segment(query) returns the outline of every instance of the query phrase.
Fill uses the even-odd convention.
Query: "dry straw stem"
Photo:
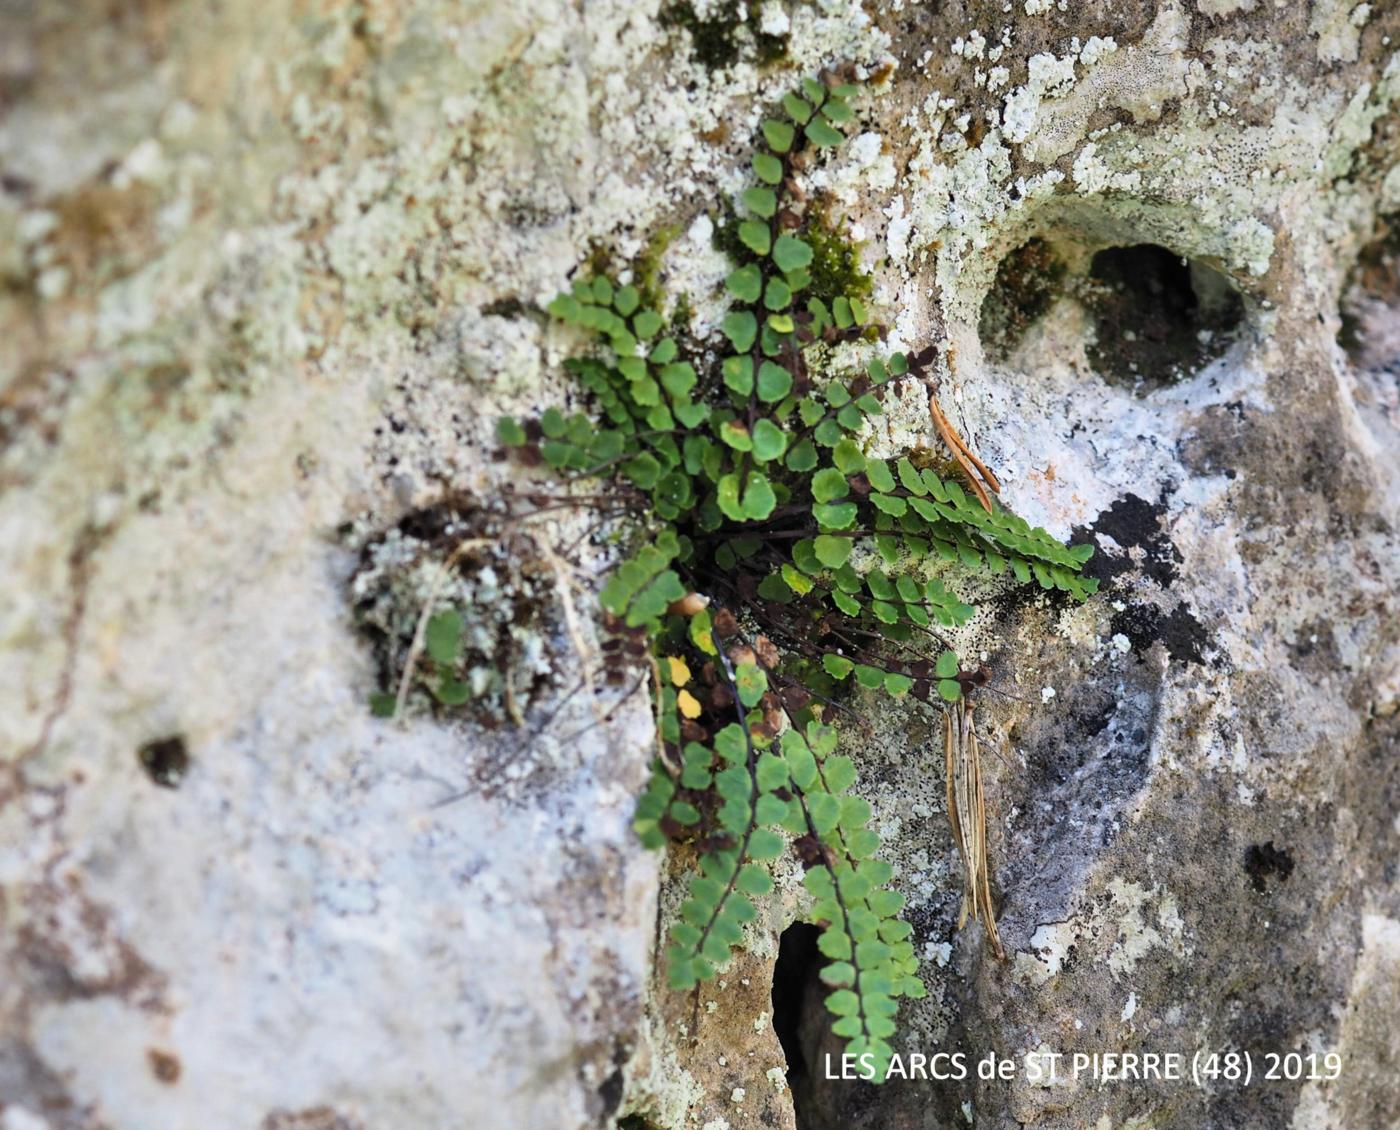
[[[979,746],[973,720],[974,707],[963,698],[944,714],[947,796],[947,808],[952,831],[964,865],[964,894],[958,924],[960,930],[970,918],[982,921],[996,956],[1002,960],[1007,960],[998,935],[990,894],[989,869],[985,830],[985,810]]]

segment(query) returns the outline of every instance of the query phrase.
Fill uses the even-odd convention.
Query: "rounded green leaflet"
[[[660,373],[661,384],[672,397],[680,397],[686,395],[696,384],[698,378],[692,365],[687,362],[673,362],[664,366]]]
[[[790,287],[783,279],[773,278],[768,281],[764,293],[764,306],[770,310],[784,310],[791,304],[792,294]]]
[[[812,539],[808,538],[803,538],[794,543],[792,551],[793,560],[797,567],[805,573],[812,575],[819,573],[822,567],[815,557]]]
[[[638,307],[640,300],[639,292],[635,286],[628,285],[619,289],[615,294],[613,300],[613,305],[617,312],[625,317],[631,315]]]
[[[849,616],[858,616],[862,609],[858,601],[839,590],[833,590],[829,594],[832,602],[840,611]]]
[[[564,321],[575,322],[579,320],[582,312],[581,304],[575,296],[567,293],[561,293],[550,302],[547,309],[550,314]]]
[[[786,153],[792,145],[795,135],[794,127],[789,123],[771,119],[764,121],[761,127],[766,141],[771,149],[778,153]]]
[[[460,653],[460,639],[463,627],[463,619],[461,613],[454,609],[446,609],[433,615],[429,620],[425,631],[424,642],[426,651],[436,663],[448,665],[455,663]]]
[[[673,804],[669,811],[669,815],[679,823],[683,825],[691,825],[699,822],[700,816],[699,810],[687,802],[678,801]]]
[[[526,442],[526,434],[523,428],[513,417],[503,416],[498,419],[496,427],[496,435],[498,442],[506,446],[518,446]]]
[[[812,477],[811,490],[814,500],[820,504],[844,498],[849,492],[849,484],[845,475],[833,468],[823,468]]]
[[[793,381],[792,375],[786,368],[766,359],[759,368],[757,388],[759,398],[766,403],[775,403],[785,398],[791,389]]]
[[[771,245],[771,234],[767,224],[757,221],[744,221],[739,226],[738,234],[740,239],[745,245],[756,253],[762,255],[767,254]]]
[[[775,264],[784,272],[793,271],[806,267],[811,263],[813,256],[812,247],[797,237],[785,234],[779,236],[773,245],[772,258]]]
[[[766,870],[753,864],[746,864],[740,870],[735,881],[736,888],[750,895],[761,896],[769,893],[774,887],[773,881]]]
[[[853,538],[829,535],[819,535],[814,540],[814,551],[818,559],[829,568],[839,568],[847,561],[853,549]]]
[[[883,600],[894,600],[897,594],[897,590],[885,573],[878,569],[872,569],[865,576],[866,585],[873,597]]]
[[[854,442],[849,439],[843,439],[835,445],[833,452],[833,461],[838,469],[846,474],[854,474],[864,470],[866,462],[864,456]]]
[[[768,153],[755,153],[752,162],[752,166],[759,179],[769,185],[777,185],[782,181],[783,167],[780,160]]]
[[[870,500],[879,510],[894,517],[899,517],[905,514],[908,508],[907,502],[903,497],[880,494],[872,494]]]
[[[744,516],[753,520],[767,519],[776,506],[776,497],[769,481],[761,472],[754,470],[749,472],[746,480],[743,501]]]
[[[785,463],[790,470],[800,473],[812,470],[817,466],[818,458],[815,446],[809,439],[803,439],[789,451]]]
[[[660,314],[653,310],[645,309],[636,314],[633,320],[633,329],[638,340],[646,340],[654,336],[662,328],[663,320]]]
[[[959,671],[959,661],[956,652],[946,649],[941,652],[936,661],[934,672],[939,679],[954,679]]]
[[[730,293],[743,302],[756,302],[762,293],[762,273],[756,264],[748,264],[730,273],[726,280],[726,287]]]
[[[738,666],[735,675],[735,683],[741,703],[746,707],[755,707],[766,691],[768,685],[766,675],[755,663],[745,663]],[[780,781],[769,785],[769,788],[775,787],[784,782]],[[764,782],[759,781],[761,789]]]
[[[845,140],[844,135],[820,117],[814,117],[805,125],[804,132],[809,141],[820,147],[828,147],[837,145]]]
[[[721,330],[729,339],[736,352],[747,353],[752,347],[757,335],[758,327],[757,320],[752,312],[747,310],[730,311],[721,322]]]
[[[853,404],[848,404],[837,413],[837,422],[846,430],[852,432],[858,431],[863,422],[863,416],[860,410]]]
[[[913,680],[904,675],[897,673],[887,673],[884,680],[884,687],[893,697],[901,697],[912,688]]]
[[[842,98],[831,96],[823,103],[821,112],[830,122],[843,122],[848,120],[854,115],[847,104]]]
[[[871,459],[866,461],[865,473],[872,486],[877,490],[883,492],[892,492],[895,488],[895,481],[885,460]]]
[[[675,418],[686,428],[696,428],[708,417],[710,409],[707,404],[684,401],[673,405]]]
[[[794,332],[795,325],[790,315],[774,313],[767,317],[767,326],[777,333],[786,334]]]
[[[746,355],[735,355],[726,358],[722,363],[722,375],[726,387],[740,396],[746,397],[754,390],[753,359]]]
[[[845,657],[829,653],[823,656],[822,662],[827,673],[838,679],[844,679],[849,676],[854,667],[854,663]]]
[[[765,219],[769,219],[775,214],[777,205],[776,196],[771,189],[756,186],[745,190],[742,196],[743,202],[748,209],[757,215]]]
[[[540,420],[540,426],[545,436],[552,439],[557,439],[563,436],[566,428],[566,422],[562,412],[555,407],[551,407],[542,414]]]
[[[813,107],[809,103],[795,93],[788,93],[783,96],[782,103],[785,111],[797,124],[804,124],[812,117]]]
[[[719,428],[719,436],[726,445],[738,451],[752,451],[752,437],[741,421],[732,419],[722,422]]]
[[[786,449],[788,441],[788,434],[766,417],[756,421],[751,432],[754,458],[764,462],[780,458]]]
[[[745,516],[739,501],[740,484],[737,474],[730,473],[722,476],[716,485],[716,496],[717,504],[724,515],[732,520],[742,521]]]
[[[785,846],[785,842],[782,836],[766,828],[758,828],[753,831],[749,840],[747,854],[748,858],[755,861],[765,861],[777,858],[782,852]]]
[[[853,527],[858,514],[857,505],[852,502],[814,504],[813,513],[819,525],[825,530],[845,530]]]
[[[864,664],[857,664],[855,668],[855,675],[860,685],[868,689],[880,689],[883,685],[884,671],[880,668]]]

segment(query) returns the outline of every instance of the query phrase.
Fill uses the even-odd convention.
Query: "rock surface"
[[[0,1128],[99,1128],[662,1127],[1385,1127],[1400,1119],[1400,714],[1400,228],[1400,12],[1347,0],[894,3],[367,3],[95,6],[64,0],[0,12],[0,871]],[[537,311],[590,254],[646,263],[711,326],[725,269],[709,221],[741,186],[762,105],[806,73],[850,62],[869,80],[859,135],[809,181],[859,242],[892,347],[941,344],[945,403],[1028,520],[1095,543],[1104,593],[1079,609],[997,593],[970,636],[996,675],[982,702],[1005,967],[952,927],[960,894],[945,818],[937,717],[869,702],[874,735],[849,734],[912,913],[930,997],[904,1014],[908,1051],[1254,1052],[1338,1052],[1340,1078],[1213,1085],[1010,1081],[827,1083],[800,934],[785,938],[777,1035],[771,986],[782,931],[796,914],[795,869],[722,986],[693,1003],[654,988],[654,934],[679,897],[676,868],[640,850],[626,825],[651,750],[647,698],[630,679],[569,695],[567,656],[596,663],[588,560],[557,557],[589,524],[579,515],[505,537],[491,508],[517,474],[490,456],[495,414],[534,411],[572,392],[557,365],[568,342]],[[482,536],[472,583],[513,602],[492,715],[455,722],[420,707],[403,726],[369,715],[441,560],[442,522]],[[876,445],[906,447],[929,432],[913,390]]]

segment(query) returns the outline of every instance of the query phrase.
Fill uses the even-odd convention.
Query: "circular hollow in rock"
[[[1219,271],[1199,261],[1187,259],[1155,243],[1105,248],[1094,255],[1080,297],[1095,326],[1095,338],[1085,351],[1091,364],[1103,380],[1144,392],[1186,380],[1228,349],[1243,318],[1243,303],[1233,283]]]

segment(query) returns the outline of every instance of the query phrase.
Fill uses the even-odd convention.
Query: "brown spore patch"
[[[147,1060],[153,1075],[159,1081],[167,1085],[173,1085],[178,1082],[182,1072],[182,1066],[178,1057],[172,1053],[152,1047],[147,1049]]]
[[[296,1110],[278,1109],[268,1113],[261,1122],[259,1130],[363,1130],[363,1125],[359,1120],[328,1105],[323,1105]]]

